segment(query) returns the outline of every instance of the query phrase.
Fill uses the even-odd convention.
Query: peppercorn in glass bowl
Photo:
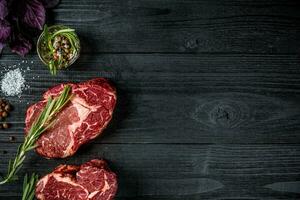
[[[51,73],[51,74],[55,75],[58,70],[69,67],[71,65],[78,59],[80,52],[80,42],[75,30],[62,25],[55,25],[50,27],[45,26],[43,31],[38,39],[37,46],[37,52],[42,62],[47,65]]]

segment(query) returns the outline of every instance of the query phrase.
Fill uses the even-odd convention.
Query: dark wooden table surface
[[[5,173],[8,160],[15,154],[18,145],[23,139],[24,115],[27,105],[40,99],[42,92],[54,85],[62,82],[87,80],[93,77],[106,77],[113,81],[118,90],[119,102],[112,122],[104,135],[79,151],[74,157],[63,160],[47,160],[31,152],[20,174],[21,178],[25,172],[37,172],[41,175],[49,172],[57,165],[63,163],[79,164],[94,158],[104,158],[109,160],[111,167],[118,173],[120,182],[117,200],[164,200],[243,199],[299,199],[300,193],[300,1],[296,0],[118,0],[62,0],[61,5],[49,12],[53,23],[64,24],[75,28],[81,38],[82,52],[80,59],[70,70],[61,73],[55,77],[51,77],[34,52],[24,59],[5,51],[0,60],[3,65],[13,65],[24,60],[21,64],[23,68],[30,65],[31,70],[26,73],[26,79],[31,88],[24,92],[21,99],[9,98],[16,110],[11,114],[12,128],[0,133],[0,172]],[[12,184],[0,187],[0,199],[11,200],[20,199],[21,191],[21,180]],[[10,136],[16,137],[14,141],[9,141]]]

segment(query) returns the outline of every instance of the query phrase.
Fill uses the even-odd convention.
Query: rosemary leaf
[[[24,188],[26,188],[27,183],[28,179],[28,175],[26,174],[24,178],[23,185],[23,191],[24,193]]]
[[[13,180],[18,179],[16,175],[21,168],[26,157],[26,153],[36,147],[36,142],[42,133],[44,132],[55,124],[56,120],[54,119],[56,115],[69,101],[72,97],[70,93],[71,89],[70,86],[65,86],[61,94],[57,97],[53,99],[49,98],[47,103],[45,107],[38,117],[34,122],[31,127],[28,133],[25,137],[24,143],[19,146],[15,159],[9,161],[7,174],[5,178],[0,183],[0,185],[10,182]]]
[[[38,175],[37,175],[34,173],[33,173],[30,178],[31,179],[28,179],[28,175],[26,174],[24,178],[23,185],[23,191],[22,200],[33,200],[34,197],[36,184],[38,180]]]

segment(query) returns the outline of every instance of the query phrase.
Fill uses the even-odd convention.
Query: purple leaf
[[[5,0],[0,0],[0,19],[3,20],[4,20],[4,19],[8,14],[8,8],[7,1]]]
[[[24,13],[21,19],[22,21],[23,22],[30,27],[35,28],[42,30],[43,26],[45,23],[45,9],[42,3],[38,0],[24,0],[24,6],[23,11]]]
[[[10,45],[12,52],[19,54],[19,55],[24,57],[27,53],[31,50],[32,46],[31,42],[24,37],[23,36],[23,35],[19,33],[13,37],[13,40]]]
[[[10,37],[11,29],[10,24],[5,20],[0,20],[0,42],[6,42],[6,40]]]
[[[58,5],[58,3],[61,1],[59,0],[41,0],[41,1],[45,7],[46,8],[53,8]]]

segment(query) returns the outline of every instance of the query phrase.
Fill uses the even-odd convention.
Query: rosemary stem
[[[54,118],[59,111],[68,103],[71,98],[70,91],[71,90],[70,86],[65,86],[62,93],[58,97],[54,99],[50,98],[44,109],[42,111],[39,116],[34,122],[31,127],[26,137],[25,138],[24,143],[19,146],[16,156],[14,160],[10,160],[9,163],[7,175],[4,180],[1,181],[0,184],[1,185],[11,181],[18,178],[16,175],[22,166],[24,161],[26,157],[26,153],[36,147],[36,142],[41,134],[53,125],[55,122]]]

